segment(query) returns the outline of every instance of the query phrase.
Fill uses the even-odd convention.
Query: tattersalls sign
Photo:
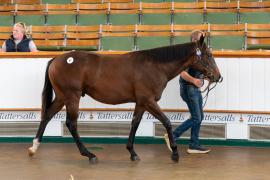
[[[243,116],[249,125],[250,124],[261,124],[270,125],[270,115],[266,115],[250,114],[245,114],[247,115],[243,115]]]
[[[227,113],[205,112],[202,124],[207,125],[218,125],[225,126],[225,132],[226,138],[231,139],[249,139],[250,129],[251,125],[260,126],[270,126],[270,115],[266,114],[253,114]],[[111,110],[106,110],[94,111],[86,110],[80,111],[78,117],[78,121],[82,123],[104,124],[108,123],[118,123],[131,124],[133,112],[129,110]],[[20,127],[20,123],[34,123],[36,128],[37,128],[40,121],[40,111],[35,110],[31,111],[18,111],[14,110],[8,111],[3,111],[3,109],[0,113],[0,123],[17,124],[19,125],[15,127]],[[66,111],[61,111],[55,115],[52,120],[48,125],[45,132],[44,136],[63,136],[63,130],[65,126],[66,116]],[[155,125],[158,120],[153,117],[149,112],[145,112],[143,116],[136,136],[155,136]],[[174,125],[183,122],[191,116],[188,112],[176,111],[172,112],[165,112],[166,115]],[[35,133],[31,134],[34,136]]]
[[[34,112],[0,112],[0,120],[3,121],[7,121],[12,120],[16,121],[16,120],[18,121],[25,120],[23,121],[28,120],[36,120],[37,118],[38,113]]]
[[[205,113],[203,122],[206,123],[236,123],[255,124],[270,125],[270,115],[252,114],[225,113]],[[78,121],[131,121],[133,116],[133,111],[79,111]],[[40,121],[40,111],[0,111],[0,121]],[[182,122],[189,118],[190,114],[187,112],[165,112],[166,116],[173,122]],[[53,119],[56,120],[65,121],[66,117],[66,111],[61,111],[55,115]],[[157,121],[149,112],[145,112],[143,116],[142,120],[151,121]]]
[[[40,121],[40,112],[38,111],[0,111],[0,121],[36,121]],[[58,120],[65,120],[66,118],[66,113],[63,111],[62,111],[58,113],[53,117],[53,119]],[[86,112],[79,112],[79,120],[86,120],[90,118],[88,117],[86,116],[90,114]]]

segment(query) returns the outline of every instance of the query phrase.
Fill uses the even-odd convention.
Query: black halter
[[[209,68],[209,65],[207,64],[203,61],[202,60],[202,53],[200,49],[200,48],[197,47],[196,50],[197,60],[193,62],[195,63],[199,62],[203,67],[206,72]],[[211,89],[210,86],[212,83],[209,85],[208,85],[206,89],[202,91],[202,93],[206,91],[207,89],[207,91],[204,97],[203,96],[203,100],[205,100],[203,104],[203,106],[204,108],[208,99],[209,93],[209,92],[216,87],[217,83],[216,81],[213,87],[212,85]],[[204,79],[208,78],[206,77],[208,76],[203,75],[203,86],[204,84]],[[214,73],[210,72],[210,76],[214,75],[212,74]]]

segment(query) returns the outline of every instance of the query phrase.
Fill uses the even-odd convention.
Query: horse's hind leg
[[[146,104],[146,109],[156,118],[161,122],[166,129],[167,131],[170,142],[171,148],[173,152],[172,153],[171,159],[176,162],[180,161],[179,160],[179,155],[177,150],[177,146],[173,138],[172,129],[172,127],[170,121],[166,116],[160,109],[160,108],[156,102],[157,101],[151,101]]]
[[[82,142],[79,135],[77,131],[77,122],[79,107],[79,98],[77,97],[75,98],[69,98],[69,102],[66,104],[67,114],[66,120],[66,124],[77,145],[81,155],[83,156],[87,156],[89,159],[90,163],[95,163],[97,162],[97,158],[96,155],[93,154],[87,150],[87,149]]]
[[[43,116],[40,123],[37,133],[34,140],[33,141],[33,145],[28,150],[29,156],[33,156],[36,152],[42,140],[43,135],[46,127],[49,122],[53,117],[53,116],[61,110],[64,105],[64,103],[56,98],[52,103],[50,107],[49,107],[47,111]]]
[[[133,115],[132,124],[131,128],[127,145],[127,149],[129,150],[131,157],[129,158],[133,161],[140,160],[139,156],[136,153],[133,146],[134,142],[135,135],[138,127],[141,121],[141,119],[145,110],[141,107],[136,104],[135,110]]]

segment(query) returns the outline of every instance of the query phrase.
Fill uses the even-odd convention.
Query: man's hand
[[[180,74],[181,77],[185,80],[193,84],[197,87],[199,88],[203,86],[203,82],[204,83],[202,79],[195,78],[190,75],[185,71],[182,71]]]
[[[194,78],[192,82],[195,86],[199,88],[203,86],[203,80],[201,79]]]

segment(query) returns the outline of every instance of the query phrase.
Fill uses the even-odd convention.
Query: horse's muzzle
[[[221,75],[218,77],[212,76],[210,79],[213,81],[211,82],[221,83],[223,81],[223,77]]]
[[[223,77],[221,75],[217,82],[220,83],[223,81]]]

